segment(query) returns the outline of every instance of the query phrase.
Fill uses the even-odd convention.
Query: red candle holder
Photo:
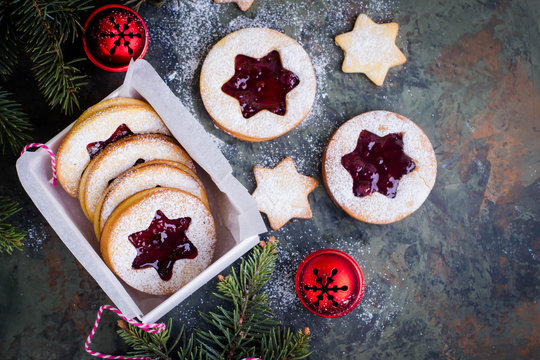
[[[321,249],[310,254],[300,263],[296,274],[295,283],[298,296],[305,307],[312,312],[320,316],[330,318],[343,316],[352,311],[359,304],[364,292],[364,277],[361,269],[354,259],[345,252],[334,249]]]
[[[83,47],[89,59],[97,66],[107,71],[114,72],[122,72],[127,70],[131,59],[143,58],[148,48],[148,34],[146,26],[141,17],[134,11],[127,7],[121,5],[111,4],[96,9],[89,17],[84,26]]]

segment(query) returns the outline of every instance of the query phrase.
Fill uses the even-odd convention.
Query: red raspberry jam
[[[403,150],[403,135],[400,133],[393,133],[380,137],[366,130],[362,130],[358,139],[357,145],[354,151],[342,157],[341,162],[344,167],[351,175],[353,179],[353,192],[355,196],[360,197],[372,194],[374,192],[378,192],[390,198],[395,198],[399,182],[403,175],[407,174],[414,170],[416,166],[412,158],[406,155]]]
[[[185,234],[191,222],[191,218],[187,217],[175,219],[168,219],[161,210],[157,210],[155,215],[148,229],[131,234],[128,238],[131,243],[136,247],[137,254],[132,264],[132,268],[137,269],[152,267],[157,271],[161,279],[165,281],[170,280],[172,276],[172,272],[175,261],[181,259],[194,259],[198,254],[198,250],[189,240]]]
[[[267,110],[278,115],[284,115],[286,112],[286,97],[287,93],[297,86],[300,81],[297,75],[290,71],[283,68],[280,57],[279,52],[275,50],[263,57],[258,59],[249,57],[244,55],[237,55],[235,59],[235,73],[232,78],[225,83],[222,87],[222,91],[238,100],[240,104],[242,114],[244,118],[249,118],[253,116],[261,110]]]
[[[101,150],[102,150],[108,145],[123,138],[133,134],[133,132],[129,129],[127,125],[121,124],[115,131],[107,140],[90,143],[87,146],[87,151],[91,159],[98,155]]]

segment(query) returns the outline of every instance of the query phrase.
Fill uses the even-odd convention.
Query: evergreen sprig
[[[256,247],[247,259],[242,261],[238,273],[232,268],[232,274],[222,279],[217,286],[218,293],[214,293],[217,297],[231,303],[231,310],[220,306],[217,313],[202,314],[203,318],[214,327],[214,331],[200,332],[200,338],[204,340],[203,345],[212,359],[233,359],[254,356],[257,346],[257,342],[269,334],[271,329],[280,324],[274,318],[269,306],[267,294],[261,291],[263,287],[271,277],[277,257],[277,244],[271,240],[265,247]]]
[[[278,327],[271,330],[269,336],[264,337],[261,342],[261,352],[258,353],[258,356],[263,359],[281,359],[294,360],[306,358],[309,354],[309,348],[310,332],[308,327],[303,330],[298,330],[295,334],[289,329],[285,329]]]
[[[166,329],[159,333],[151,334],[139,328],[121,321],[117,322],[120,328],[117,332],[123,341],[133,349],[133,350],[128,353],[129,355],[144,356],[154,358],[168,359],[171,351],[177,344],[183,332],[183,329],[172,345],[168,345],[169,340],[172,327],[172,319],[169,319]]]
[[[0,196],[0,254],[3,253],[11,254],[16,249],[21,251],[22,241],[26,237],[26,233],[10,224],[5,222],[10,217],[17,213],[21,210],[17,203],[6,196]]]
[[[14,153],[21,150],[24,145],[30,141],[30,137],[29,132],[32,128],[27,115],[23,112],[20,104],[9,98],[13,95],[5,90],[4,92],[0,86],[0,145],[2,150],[2,154],[4,154],[7,147]]]
[[[0,2],[0,44],[2,44],[2,51],[0,51],[0,80],[6,80],[13,70],[17,62],[19,52],[19,48],[17,38],[15,34],[15,28],[11,10],[12,8],[9,1]]]
[[[178,359],[192,360],[233,359],[237,360],[247,357],[260,357],[266,360],[293,360],[306,358],[309,354],[310,333],[308,328],[294,332],[287,328],[282,328],[270,311],[267,295],[263,291],[264,285],[269,281],[277,258],[277,242],[272,238],[268,243],[261,242],[260,246],[255,247],[247,259],[242,259],[238,273],[233,269],[231,275],[224,277],[220,275],[215,296],[225,301],[228,306],[217,306],[218,311],[200,315],[211,325],[212,330],[204,331],[198,330],[187,338],[183,328],[172,345],[167,345],[170,335],[171,323],[170,319],[165,335],[147,333],[133,326],[125,327],[118,332],[124,341],[134,349],[130,354],[167,360],[172,349],[180,343],[177,353]]]
[[[83,80],[87,77],[82,75],[76,65],[82,58],[66,61],[61,46],[67,42],[73,42],[82,28],[80,21],[80,13],[91,8],[91,0],[62,0],[52,1],[22,0],[13,2],[13,16],[18,34],[23,35],[25,42],[25,48],[34,64],[32,68],[40,90],[51,108],[59,107],[63,113],[70,114],[78,104],[77,94],[82,86],[87,83]]]
[[[124,2],[124,5],[127,6],[131,7],[133,10],[138,11],[143,4],[149,3],[157,7],[160,7],[168,1],[169,0],[128,0]]]

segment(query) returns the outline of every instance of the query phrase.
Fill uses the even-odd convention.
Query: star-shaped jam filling
[[[416,165],[412,159],[403,152],[403,135],[400,133],[392,133],[382,137],[376,135],[367,130],[362,130],[359,136],[356,148],[350,153],[343,156],[340,162],[351,175],[353,179],[353,192],[355,196],[360,197],[369,195],[376,191],[390,198],[395,198],[399,181],[403,175],[407,174],[415,169]]]
[[[133,135],[133,133],[126,124],[121,124],[115,131],[108,139],[103,141],[99,141],[87,144],[87,151],[91,160],[96,156],[108,145],[130,135]]]
[[[186,217],[175,219],[168,219],[161,210],[157,210],[155,215],[148,229],[137,232],[129,235],[128,239],[136,247],[137,254],[131,266],[135,269],[151,267],[155,268],[162,280],[166,281],[171,279],[173,267],[176,260],[183,259],[194,259],[198,254],[198,250],[189,240],[185,234],[191,222],[191,218]]]
[[[265,56],[261,58],[253,58],[243,55],[237,55],[235,59],[235,74],[221,87],[222,91],[238,100],[240,104],[242,114],[244,118],[249,118],[253,116],[261,110],[267,110],[278,115],[284,115],[286,112],[286,97],[287,93],[296,87],[300,81],[297,75],[290,71],[283,68],[278,50],[273,50]]]

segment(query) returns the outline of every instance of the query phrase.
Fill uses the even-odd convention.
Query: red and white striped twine
[[[86,351],[91,355],[97,357],[108,359],[129,359],[152,360],[148,357],[131,357],[117,356],[104,354],[94,351],[89,348],[91,341],[97,329],[103,310],[106,309],[110,310],[129,323],[149,333],[158,333],[163,331],[166,329],[166,325],[162,323],[150,324],[145,324],[137,322],[132,319],[127,318],[117,309],[109,305],[102,305],[98,311],[95,323],[92,330],[87,339],[84,346]]]
[[[21,152],[21,157],[28,149],[36,147],[42,148],[48,152],[51,158],[52,175],[52,179],[49,181],[54,185],[52,186],[56,186],[57,181],[56,170],[56,158],[54,153],[47,145],[40,143],[31,143],[27,145],[26,145]]]

